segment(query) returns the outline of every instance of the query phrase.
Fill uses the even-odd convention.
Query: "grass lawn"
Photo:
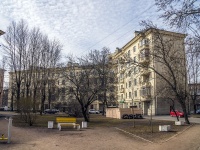
[[[174,121],[169,121],[153,120],[152,124],[153,130],[153,134],[151,131],[150,120],[148,119],[135,119],[135,127],[133,127],[133,124],[134,120],[132,119],[122,119],[106,118],[106,117],[99,114],[91,114],[90,117],[90,121],[88,124],[88,128],[102,127],[105,128],[116,127],[123,130],[133,134],[149,140],[155,142],[159,142],[165,140],[178,133],[182,131],[188,127],[187,125],[180,126],[176,126],[174,125]],[[54,114],[56,115],[44,115],[42,116],[38,115],[37,118],[36,123],[30,128],[37,127],[43,127],[47,128],[48,122],[49,121],[54,121],[55,123],[56,118],[56,117],[60,116],[67,117],[66,115],[60,115]],[[20,120],[20,116],[14,116],[13,120],[13,124],[14,126],[23,127],[30,127],[22,121]],[[168,132],[159,132],[159,125],[171,125],[172,129],[172,131]],[[81,118],[77,118],[77,121],[80,125],[83,120],[85,119]],[[120,131],[119,132],[128,136],[130,136]],[[54,122],[54,126],[56,129],[56,125]]]

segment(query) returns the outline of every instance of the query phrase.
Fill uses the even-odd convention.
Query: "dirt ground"
[[[200,125],[194,125],[182,133],[174,137],[167,141],[160,143],[151,143],[142,140],[120,131],[115,128],[102,127],[83,129],[79,131],[75,130],[71,130],[59,131],[58,129],[36,128],[26,128],[12,127],[12,136],[11,143],[9,144],[0,143],[0,150],[48,150],[93,150],[122,150],[126,149],[141,150],[145,149],[152,150],[168,150],[172,149],[177,150],[175,149],[184,150],[200,150]],[[0,134],[4,133],[7,138],[7,122],[4,118],[0,118]]]

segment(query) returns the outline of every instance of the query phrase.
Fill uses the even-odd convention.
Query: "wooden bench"
[[[62,129],[62,127],[66,127],[71,126],[74,128],[78,127],[77,128],[77,130],[80,130],[80,125],[76,123],[76,118],[69,117],[71,118],[63,117],[57,117],[56,120],[58,129],[61,131]]]

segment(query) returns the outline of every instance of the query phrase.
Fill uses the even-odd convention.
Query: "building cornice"
[[[113,57],[118,57],[120,55],[124,54],[124,50],[126,49],[137,41],[141,38],[143,38],[147,36],[152,33],[156,33],[157,32],[162,34],[163,35],[168,35],[176,37],[184,38],[188,35],[185,34],[174,32],[164,30],[152,28],[151,28],[138,32],[138,34],[134,37],[127,43],[121,48],[121,51],[113,54]]]

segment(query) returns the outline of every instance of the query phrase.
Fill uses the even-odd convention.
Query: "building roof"
[[[125,49],[136,41],[140,38],[149,34],[153,32],[156,32],[157,31],[162,34],[171,35],[178,37],[180,37],[185,38],[186,36],[186,34],[179,33],[175,32],[168,31],[154,28],[150,28],[143,30],[139,31],[135,31],[135,36],[121,48],[117,48],[118,52],[113,55],[117,54],[116,55],[123,51]]]

